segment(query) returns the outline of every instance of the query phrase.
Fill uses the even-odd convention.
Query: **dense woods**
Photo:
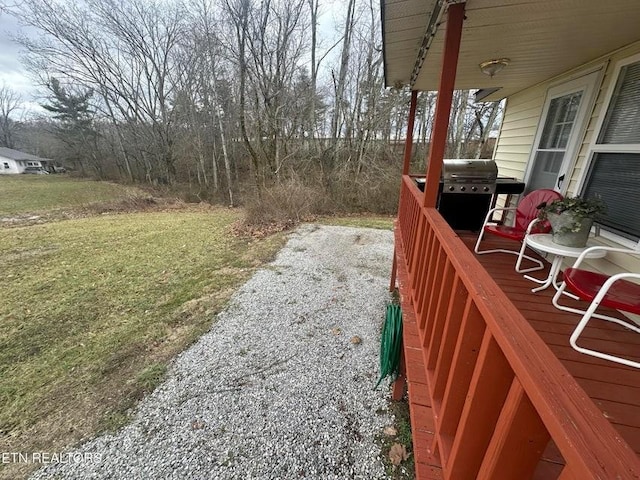
[[[43,34],[17,39],[24,48],[26,66],[38,84],[46,88],[49,97],[41,103],[50,115],[18,121],[11,116],[20,100],[7,87],[0,91],[0,143],[51,158],[81,174],[106,179],[186,188],[195,199],[214,200],[234,205],[251,199],[294,205],[307,210],[362,210],[392,212],[395,204],[410,95],[409,89],[384,89],[379,10],[377,0],[332,1],[326,0],[86,0],[80,1],[24,0],[7,13]],[[498,104],[473,104],[471,92],[459,91],[454,100],[448,157],[475,157],[487,154],[486,139],[498,114]],[[414,153],[416,165],[424,165],[436,95],[425,91],[419,96]]]

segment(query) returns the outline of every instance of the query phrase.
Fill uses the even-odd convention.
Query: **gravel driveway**
[[[391,231],[341,227],[304,225],[295,231],[274,262],[257,272],[233,297],[227,309],[220,314],[209,332],[172,362],[165,382],[140,404],[132,422],[116,434],[98,437],[70,454],[68,464],[52,464],[36,472],[32,478],[173,479],[365,479],[385,478],[377,437],[391,420],[387,408],[387,388],[373,389],[377,379],[379,336],[385,312],[393,247]]]

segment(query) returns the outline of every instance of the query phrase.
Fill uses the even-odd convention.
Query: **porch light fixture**
[[[499,72],[510,63],[510,59],[506,58],[501,58],[499,59],[495,59],[483,62],[479,65],[481,72],[491,77],[492,77]]]

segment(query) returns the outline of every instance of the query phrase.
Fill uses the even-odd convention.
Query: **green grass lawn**
[[[272,257],[284,243],[284,233],[256,240],[233,235],[232,226],[243,216],[243,211],[201,206],[186,206],[172,202],[164,211],[158,202],[144,203],[150,195],[139,189],[103,182],[73,179],[60,175],[38,176],[0,176],[0,218],[20,218],[26,214],[38,214],[43,223],[13,222],[0,223],[0,366],[0,452],[59,452],[102,431],[116,428],[126,423],[131,407],[162,380],[168,361],[208,330],[231,295],[259,265]],[[351,216],[320,219],[320,223],[391,229],[391,217]],[[32,467],[24,464],[0,464],[0,480],[24,477]],[[100,215],[120,211],[129,213]]]
[[[145,195],[140,189],[111,183],[88,180],[76,179],[63,175],[0,175],[0,217],[30,213],[35,213],[63,208],[84,206],[95,203],[104,202]]]
[[[241,211],[192,206],[181,210],[97,216],[14,228],[1,228],[0,283],[0,452],[56,451],[105,429],[117,427],[126,421],[126,410],[161,380],[167,361],[206,331],[234,290],[246,280],[255,267],[271,257],[282,246],[284,235],[275,235],[259,241],[238,238],[231,233],[231,225],[240,218]],[[62,185],[76,185],[81,182],[55,179],[53,191],[42,195],[39,203],[34,201],[28,209],[36,209],[43,205],[42,198],[58,198],[56,206],[66,202]],[[23,465],[0,465],[0,478],[15,478],[24,474]],[[109,192],[113,185],[92,182],[94,191]],[[41,178],[29,178],[23,185],[39,188]],[[0,178],[0,187],[7,185],[5,178]]]

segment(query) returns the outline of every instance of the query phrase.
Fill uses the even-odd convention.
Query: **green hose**
[[[401,350],[402,346],[402,312],[400,306],[396,304],[387,305],[386,317],[381,337],[380,356],[380,377],[374,389],[377,389],[382,380],[388,376],[396,378],[398,374]]]

